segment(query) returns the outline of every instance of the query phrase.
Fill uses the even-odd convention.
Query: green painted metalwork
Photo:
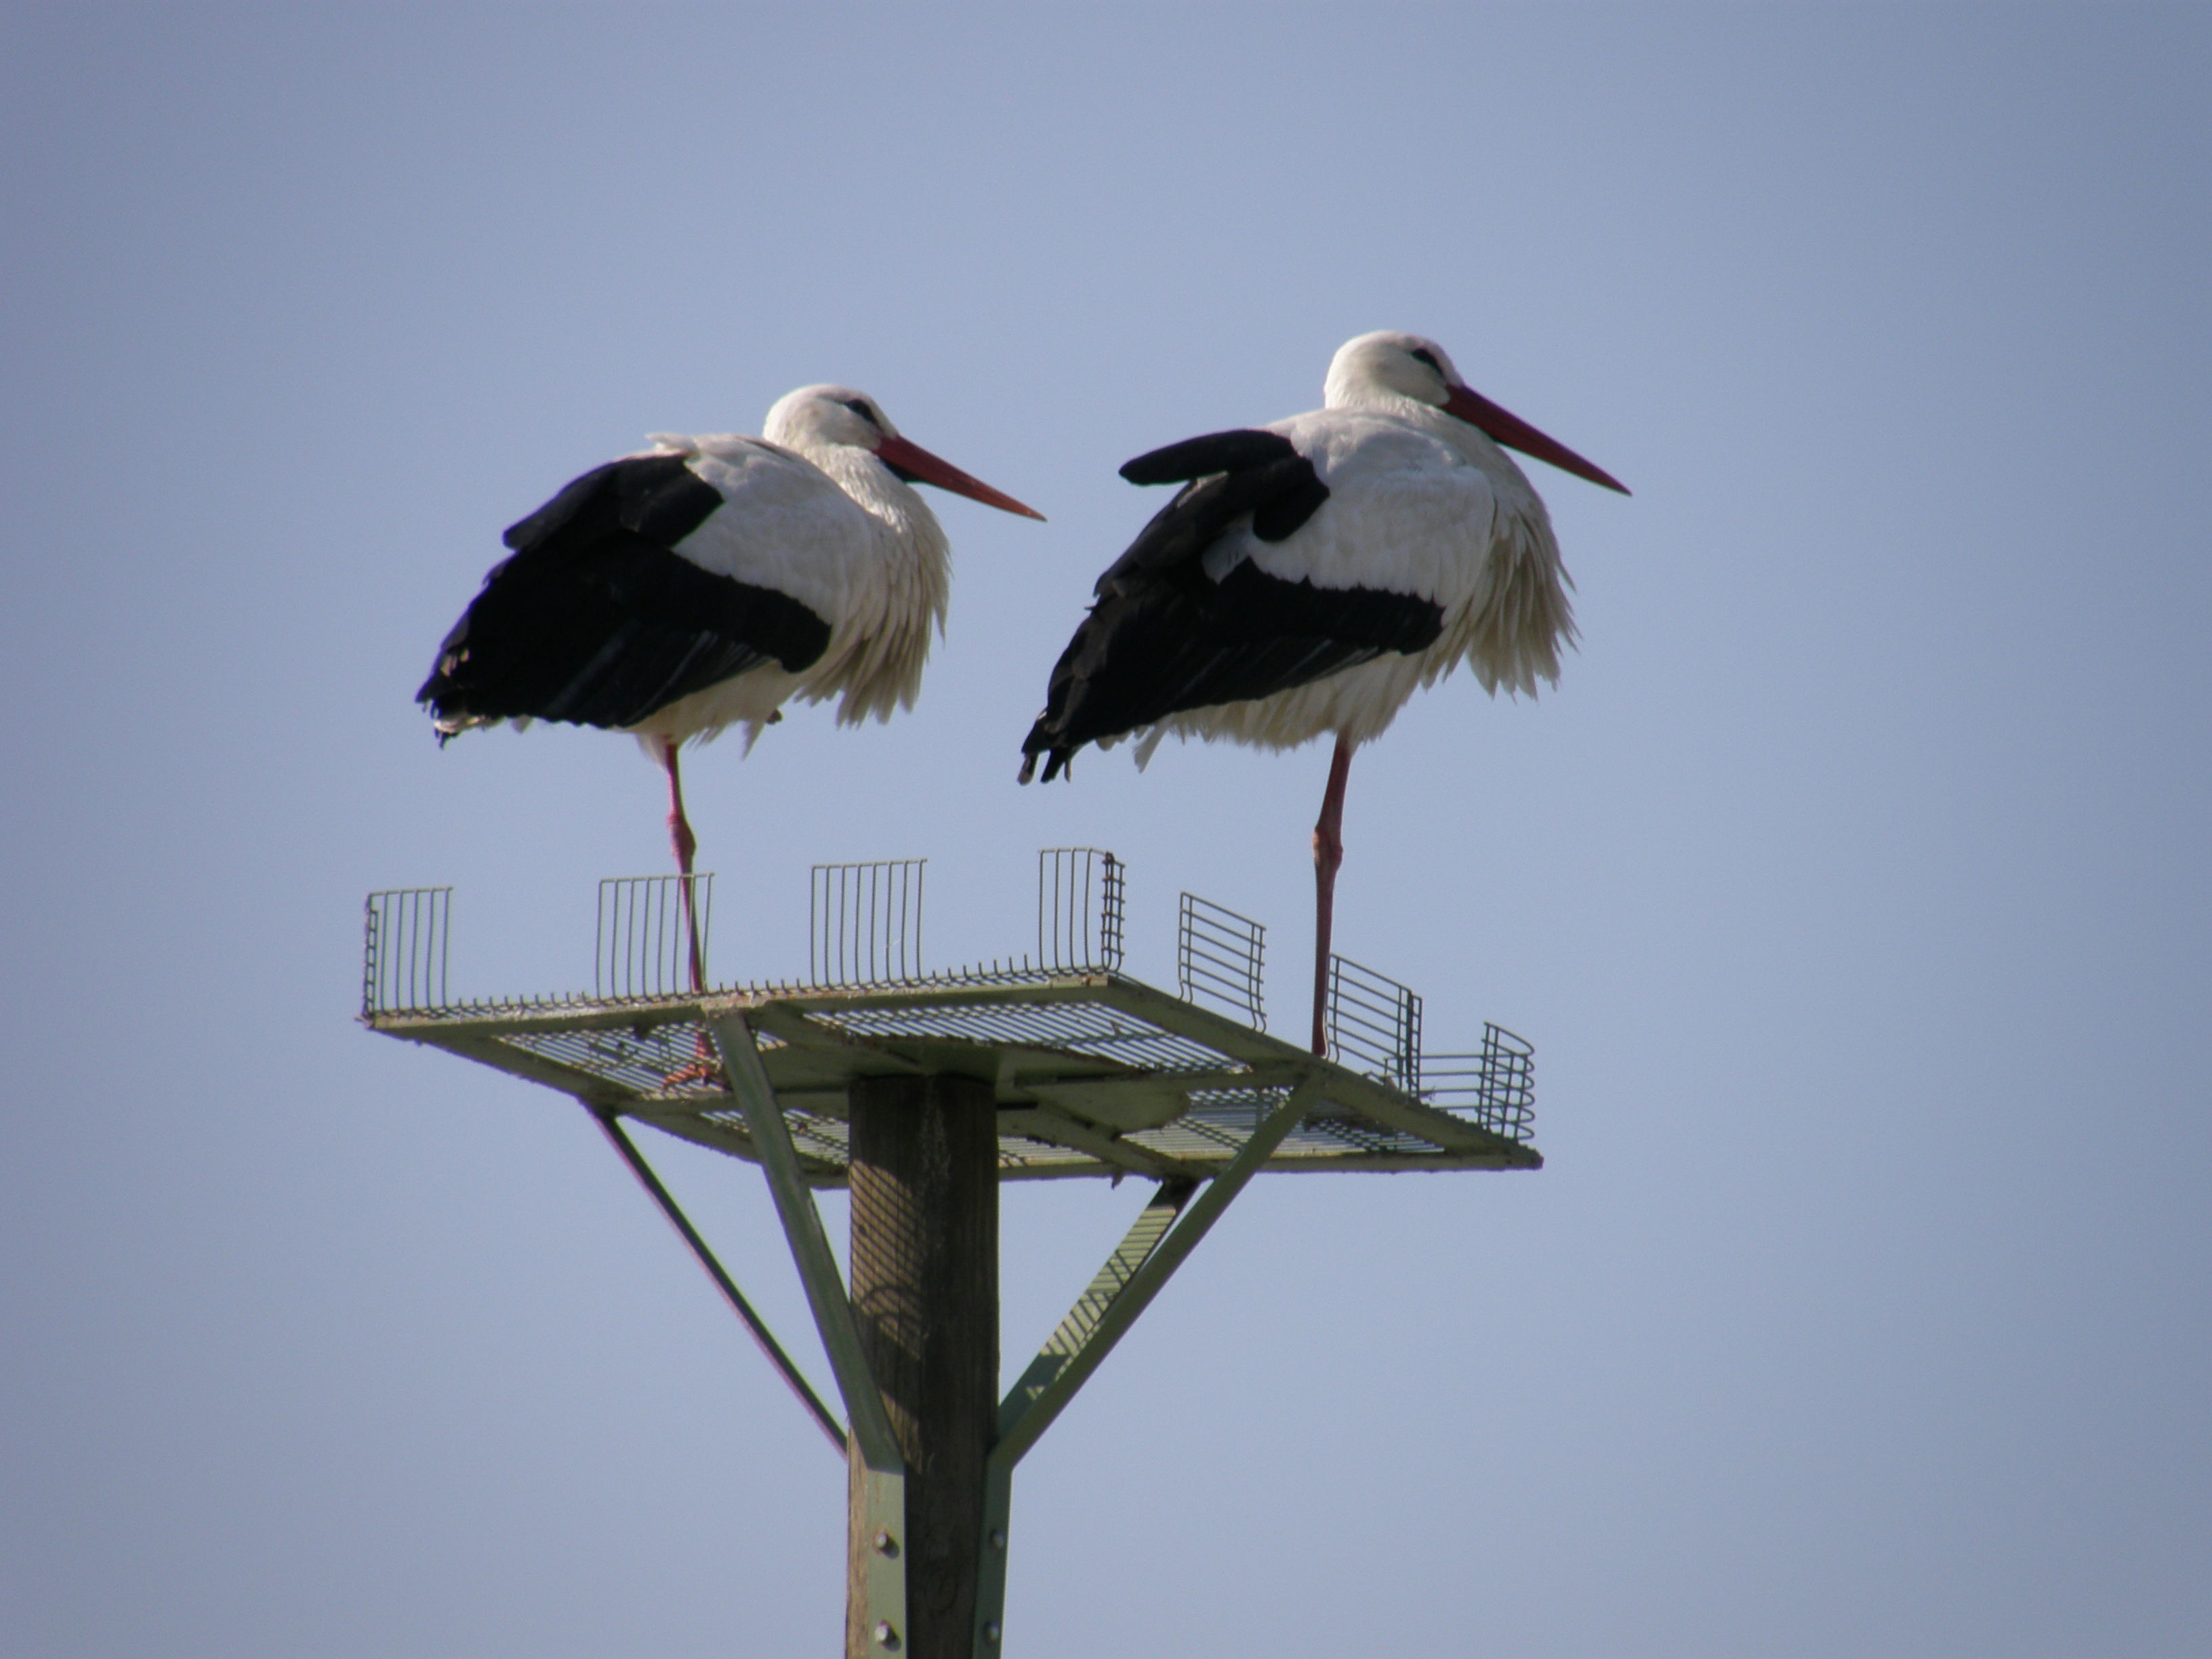
[[[1003,1620],[1010,1537],[1012,1467],[994,1462],[987,1465],[983,1545],[979,1561],[975,1634],[971,1648],[975,1659],[996,1659],[1003,1646]]]
[[[908,1618],[905,1476],[903,1468],[885,1470],[865,1465],[857,1473],[864,1485],[862,1527],[867,1544],[862,1588],[861,1623],[876,1651],[899,1651],[908,1638]]]
[[[756,1162],[762,1155],[728,1085],[698,1068],[696,1048],[714,1020],[741,1013],[757,1036],[758,1057],[794,1139],[801,1178],[811,1187],[842,1184],[846,1088],[855,1076],[955,1071],[992,1078],[1000,1107],[1000,1175],[1004,1181],[1094,1176],[1208,1177],[1225,1170],[1276,1091],[1310,1073],[1328,1079],[1324,1099],[1271,1153],[1267,1168],[1282,1171],[1540,1169],[1540,1154],[1473,1110],[1443,1110],[1399,1085],[1360,1074],[1160,989],[1110,973],[938,979],[890,988],[763,988],[618,1003],[570,1002],[379,1012],[368,1018],[377,1031],[445,1048],[710,1148]]]
[[[1163,1181],[1129,1231],[1001,1404],[998,1431],[1000,1441],[1090,1340],[1104,1314],[1157,1248],[1197,1188],[1197,1182],[1183,1177]],[[983,1543],[980,1559],[974,1652],[977,1659],[994,1659],[1002,1647],[1004,1605],[1011,1520],[1011,1485],[1014,1459],[994,1455],[988,1464]]]
[[[1198,1187],[1194,1181],[1179,1178],[1164,1181],[1122,1240],[1001,1403],[998,1425],[999,1444],[1004,1446],[1024,1417],[1088,1345],[1106,1313],[1159,1244]],[[1004,1461],[1009,1470],[1019,1451]]]
[[[1534,1170],[1544,1161],[1528,1142],[1528,1046],[1501,1033],[1498,1053],[1431,1091],[1412,1042],[1407,1060],[1369,1076],[1119,973],[1119,866],[1100,921],[1103,969],[1055,948],[1054,966],[971,969],[890,983],[728,987],[704,992],[450,1004],[443,986],[444,911],[407,894],[372,898],[363,1021],[379,1032],[443,1048],[560,1091],[589,1108],[833,1443],[837,1425],[616,1122],[622,1117],[762,1165],[846,1409],[854,1521],[865,1528],[854,1587],[868,1651],[899,1652],[908,1641],[904,1463],[861,1345],[855,1314],[811,1190],[846,1181],[851,1083],[859,1077],[951,1073],[989,1079],[997,1099],[1001,1179],[1142,1176],[1160,1184],[1118,1246],[1002,1401],[989,1460],[973,1650],[976,1659],[1000,1659],[1013,1471],[1254,1175],[1261,1170]],[[710,1038],[720,1054],[720,1074],[698,1063]]]
[[[812,1197],[800,1173],[796,1151],[743,1012],[732,1012],[713,1020],[712,1030],[763,1169],[844,1402],[851,1432],[869,1469],[885,1474],[903,1473],[903,1461],[865,1356],[852,1306]]]
[[[1311,1075],[1291,1091],[1287,1098],[1255,1129],[1228,1169],[1211,1181],[1094,1314],[1090,1312],[1088,1290],[1002,1406],[1000,1435],[990,1461],[1011,1470],[1074,1395],[1243,1188],[1322,1095],[1326,1083]],[[1055,1352],[1055,1345],[1074,1331],[1081,1334],[1067,1352]],[[1132,1234],[1148,1230],[1151,1206]],[[1115,1270],[1111,1261],[1100,1280]]]
[[[811,1385],[629,1138],[612,1112],[594,1109],[594,1118],[629,1169],[654,1200],[741,1320],[763,1352],[842,1456],[848,1452],[848,1437]]]
[[[1010,1540],[1012,1474],[1016,1465],[1067,1405],[1255,1172],[1323,1094],[1323,1079],[1310,1075],[1293,1087],[1278,1108],[1260,1122],[1229,1167],[1200,1189],[1189,1178],[1164,1181],[1000,1407],[999,1437],[988,1463],[985,1531],[973,1652],[977,1659],[995,1659],[1002,1646],[1006,1559]]]

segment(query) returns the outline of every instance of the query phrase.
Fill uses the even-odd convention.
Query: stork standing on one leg
[[[1385,730],[1410,696],[1466,661],[1486,690],[1534,693],[1538,679],[1557,683],[1559,647],[1575,637],[1566,576],[1544,505],[1503,445],[1626,495],[1619,481],[1468,387],[1441,347],[1416,335],[1378,331],[1348,341],[1331,361],[1322,409],[1260,428],[1218,433],[1156,450],[1121,468],[1131,483],[1184,485],[1096,584],[1097,600],[1053,671],[1047,707],[1024,743],[1023,782],[1043,755],[1046,781],[1064,772],[1079,746],[1136,733],[1140,766],[1168,732],[1285,750],[1330,733],[1336,743],[1314,840],[1317,906],[1313,1051],[1326,1054],[1326,994],[1345,792],[1353,750]]]
[[[914,483],[928,483],[1024,517],[1042,517],[902,437],[871,398],[846,387],[823,385],[794,390],[770,409],[763,436],[653,434],[653,447],[586,472],[504,534],[513,555],[495,568],[445,641],[416,701],[428,705],[441,740],[476,726],[544,720],[629,731],[665,769],[695,989],[704,989],[703,963],[690,901],[696,842],[683,806],[678,748],[740,724],[752,740],[793,696],[814,703],[837,696],[841,725],[912,707],[934,630],[942,631],[950,585],[948,541]]]

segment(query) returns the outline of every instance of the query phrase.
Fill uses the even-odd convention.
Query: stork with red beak
[[[1183,485],[1096,584],[1096,601],[1053,670],[1046,708],[1024,743],[1023,782],[1043,757],[1046,781],[1064,772],[1079,747],[1134,735],[1140,766],[1168,733],[1283,750],[1332,735],[1335,749],[1313,844],[1317,879],[1313,1048],[1326,1054],[1326,992],[1344,799],[1352,751],[1385,730],[1412,694],[1466,664],[1487,691],[1529,692],[1559,677],[1560,648],[1575,638],[1567,577],[1545,507],[1505,446],[1625,495],[1618,480],[1467,386],[1442,347],[1419,336],[1385,331],[1353,338],[1337,351],[1327,374],[1323,408],[1259,428],[1199,436],[1135,459],[1120,470],[1131,483]]]
[[[948,541],[913,484],[927,483],[1023,517],[1042,516],[901,436],[872,398],[847,387],[819,384],[789,392],[769,410],[763,436],[653,434],[652,447],[587,471],[504,533],[511,556],[495,567],[443,643],[416,700],[428,706],[440,738],[501,720],[568,722],[634,732],[666,771],[670,830],[679,871],[690,877],[696,843],[683,806],[678,749],[741,725],[750,743],[793,696],[812,703],[836,698],[841,725],[883,719],[914,703],[933,630],[942,633],[950,583]],[[704,988],[696,932],[691,965],[695,988]]]

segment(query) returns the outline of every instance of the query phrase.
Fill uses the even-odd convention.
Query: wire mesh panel
[[[1187,1000],[1209,1000],[1239,1012],[1257,1030],[1266,1030],[1262,992],[1265,926],[1186,891],[1180,897],[1177,938],[1178,993]]]
[[[1421,1072],[1421,998],[1409,988],[1342,957],[1331,955],[1328,988],[1327,1031],[1331,1059],[1410,1092],[1416,1088]]]
[[[1057,848],[1040,851],[1038,898],[1038,946],[1040,965],[1049,970],[1120,969],[1123,960],[1124,864],[1110,851],[1087,848]]]
[[[1544,1160],[1529,1142],[1529,1045],[1492,1026],[1480,1054],[1431,1057],[1421,1091],[1315,1062],[1306,1051],[1119,975],[1086,980],[1031,969],[1025,976],[917,978],[841,987],[761,986],[617,1002],[580,997],[386,1009],[366,1021],[375,1030],[438,1047],[741,1158],[757,1155],[713,1053],[710,1019],[743,1008],[811,1182],[842,1182],[849,1158],[842,1128],[846,1087],[892,1054],[927,1066],[937,1044],[996,1051],[1000,1080],[1000,1174],[1005,1179],[1216,1173],[1262,1129],[1293,1086],[1316,1085],[1304,1117],[1267,1160],[1273,1169],[1538,1169]],[[435,913],[426,902],[405,915],[388,901],[379,918],[387,962],[426,963],[426,955],[401,949],[401,921],[422,923],[425,945],[435,937]],[[416,993],[397,969],[392,1003],[438,1000],[434,975],[416,975]]]
[[[810,902],[810,980],[823,986],[881,983],[917,978],[921,973],[921,912],[925,859],[812,866]]]
[[[363,1012],[367,1014],[439,1008],[447,1005],[447,963],[451,886],[373,892],[366,898],[363,970]]]
[[[872,1037],[945,1037],[981,1044],[1029,1047],[1102,1057],[1133,1069],[1162,1072],[1209,1071],[1237,1065],[1234,1057],[1136,1014],[1086,1001],[1032,1001],[1015,996],[1002,1001],[946,1005],[915,1003],[896,1007],[820,1009],[811,1016],[818,1022]]]
[[[1492,1024],[1486,1023],[1482,1047],[1479,1054],[1424,1055],[1420,1066],[1421,1095],[1437,1107],[1468,1119],[1496,1133],[1521,1143],[1533,1136],[1533,1047],[1523,1039]]]
[[[690,965],[695,938],[702,981],[705,981],[713,880],[712,873],[603,879],[599,885],[594,977],[595,994],[601,999],[673,995],[691,988]]]
[[[718,1066],[705,1062],[713,1051],[705,1026],[695,1020],[680,1020],[649,1027],[512,1032],[497,1039],[501,1043],[558,1063],[638,1095],[659,1096],[675,1091],[727,1096]]]

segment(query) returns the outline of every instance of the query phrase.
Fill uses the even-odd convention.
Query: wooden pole
[[[970,1659],[985,1507],[986,1463],[995,1425],[998,1372],[997,1121],[993,1085],[961,1076],[860,1078],[850,1085],[851,1292],[862,1344],[906,1463],[908,1630],[900,1633],[898,1652],[915,1659]],[[848,1659],[880,1659],[885,1650],[865,1617],[864,1577],[874,1541],[867,1525],[857,1436],[849,1462]]]

